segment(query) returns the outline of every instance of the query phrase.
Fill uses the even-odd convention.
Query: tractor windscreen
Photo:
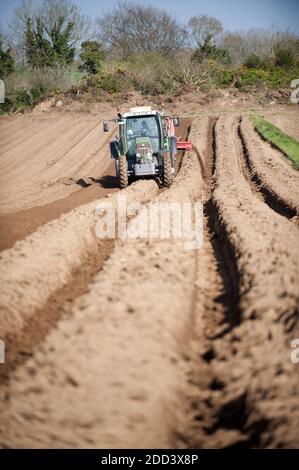
[[[133,116],[127,118],[126,121],[125,131],[128,148],[128,154],[133,156],[136,152],[136,138],[145,137],[150,138],[153,154],[159,152],[161,147],[161,140],[160,129],[158,120],[156,116]]]

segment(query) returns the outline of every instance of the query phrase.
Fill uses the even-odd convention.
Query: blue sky
[[[189,17],[195,14],[205,14],[217,17],[223,24],[225,30],[236,31],[251,28],[267,28],[274,26],[283,29],[290,27],[291,30],[299,33],[299,0],[189,0],[142,0],[140,3],[164,8],[175,15],[181,22],[187,22]],[[117,0],[73,0],[77,5],[81,7],[83,13],[88,14],[93,17],[99,16],[103,13],[110,10],[113,5],[117,3]],[[0,15],[2,26],[6,26],[9,22],[13,10],[22,3],[22,0],[0,0]],[[40,0],[34,0],[38,3]]]

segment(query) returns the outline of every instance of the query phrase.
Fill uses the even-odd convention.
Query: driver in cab
[[[144,136],[148,136],[149,132],[149,129],[147,124],[146,121],[142,121],[141,134],[144,138]]]

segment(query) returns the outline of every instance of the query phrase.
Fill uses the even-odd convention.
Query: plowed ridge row
[[[130,242],[118,242],[113,252],[100,273],[94,277],[87,293],[73,303],[71,317],[61,321],[35,352],[34,356],[10,376],[10,396],[1,412],[2,420],[5,430],[1,436],[1,445],[33,447],[171,447],[174,442],[175,410],[179,403],[180,380],[183,376],[181,369],[181,357],[178,346],[184,344],[189,334],[194,288],[195,258],[193,250],[186,251],[183,240],[150,241],[141,239]],[[184,158],[180,172],[169,190],[161,192],[154,202],[185,202],[197,200],[201,195],[201,171],[197,156],[193,153]],[[34,387],[32,387],[32,371],[34,371]]]
[[[4,251],[0,255],[1,290],[0,309],[2,326],[1,331],[2,337],[15,332],[24,326],[24,322],[33,315],[36,310],[40,308],[55,291],[69,282],[72,271],[78,268],[86,257],[100,249],[95,233],[95,227],[97,219],[95,211],[97,201],[78,208],[45,225],[24,240],[17,242],[14,248]],[[152,181],[140,181],[127,188],[125,192],[128,203],[149,201],[158,191],[158,185]],[[106,200],[116,205],[116,195],[109,195]]]
[[[31,357],[10,374],[8,386],[1,390],[0,410],[1,414],[0,445],[6,447],[100,447],[104,448],[135,447],[230,447],[241,446],[270,447],[298,447],[299,397],[298,371],[289,359],[289,340],[298,336],[299,264],[298,227],[272,209],[248,180],[238,129],[238,120],[225,116],[210,127],[209,141],[206,147],[207,119],[194,120],[191,137],[197,150],[185,156],[179,173],[170,189],[158,193],[154,182],[143,182],[127,190],[129,199],[159,202],[191,202],[202,200],[205,204],[205,241],[201,250],[186,250],[181,240],[152,240],[118,241],[100,272],[95,271],[84,293],[70,301],[68,317],[62,318],[35,349]],[[12,277],[6,281],[6,303],[11,310],[4,325],[9,325],[10,318],[25,321],[23,311],[29,312],[28,319],[59,286],[69,283],[70,269],[81,265],[83,257],[94,249],[94,205],[88,205],[78,209],[41,229],[26,240],[3,254],[4,267]],[[26,269],[34,294],[27,298]],[[40,255],[48,268],[44,271],[38,263]],[[55,259],[58,267],[51,264],[50,259]],[[140,214],[133,222],[140,222]],[[203,165],[206,177],[203,183]]]
[[[7,124],[4,119],[0,121],[0,131],[3,136],[0,149],[1,157],[0,196],[1,203],[0,210],[1,215],[43,204],[66,196],[77,190],[79,186],[62,183],[64,178],[78,180],[87,176],[96,178],[109,166],[109,159],[106,146],[107,136],[102,132],[99,119],[88,115],[76,115],[64,113],[56,113],[52,112],[46,117],[33,118],[29,115],[24,116],[22,120],[18,119]]]
[[[289,163],[279,151],[273,148],[267,143],[261,140],[254,130],[247,118],[241,120],[238,129],[243,149],[245,162],[245,166],[249,172],[249,176],[266,201],[273,210],[286,217],[291,218],[299,215],[299,174]]]
[[[239,160],[237,122],[232,118],[220,118],[215,127],[214,184],[212,196],[216,235],[222,244],[222,249],[230,254],[232,266],[238,272],[239,308],[226,312],[230,329],[217,339],[213,339],[205,332],[206,345],[201,349],[202,367],[194,364],[191,382],[197,384],[192,388],[191,398],[193,422],[188,433],[190,446],[227,447],[243,446],[266,447],[298,447],[299,406],[297,398],[299,390],[298,373],[295,365],[291,363],[289,344],[291,338],[298,337],[298,310],[299,290],[297,281],[299,273],[299,255],[298,228],[273,211],[252,189],[243,175]]]

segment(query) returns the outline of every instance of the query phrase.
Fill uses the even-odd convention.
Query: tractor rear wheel
[[[165,153],[163,159],[163,186],[166,187],[170,187],[171,184],[173,180],[173,176],[171,158],[170,153]]]
[[[119,158],[119,173],[120,189],[125,189],[128,185],[128,173],[127,175],[128,166],[126,156],[122,155]]]

